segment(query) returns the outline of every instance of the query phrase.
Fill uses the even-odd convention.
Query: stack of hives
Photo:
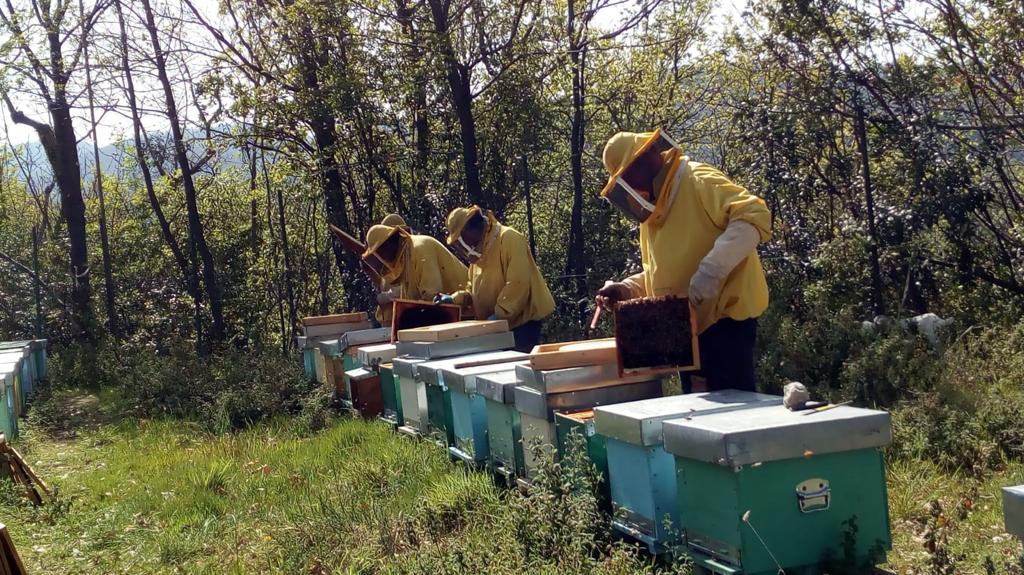
[[[0,430],[9,438],[16,438],[18,434],[18,419],[24,414],[26,405],[33,393],[37,382],[48,377],[46,349],[47,345],[46,340],[25,340],[23,341],[0,342]]]

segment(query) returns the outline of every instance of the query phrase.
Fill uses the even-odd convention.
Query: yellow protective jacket
[[[410,247],[399,282],[401,289],[401,297],[405,299],[431,301],[439,293],[450,294],[466,288],[468,270],[464,264],[442,244],[432,237],[423,235],[410,235]]]
[[[688,162],[687,171],[679,182],[680,187],[660,229],[643,223],[640,227],[640,243],[643,271],[625,280],[634,297],[674,295],[685,296],[692,276],[700,263],[732,220],[747,221],[759,231],[762,242],[767,241],[771,233],[771,216],[763,200],[749,193],[742,187],[733,183],[718,170],[703,163]],[[735,267],[727,278],[717,300],[706,302],[697,310],[698,330],[702,332],[721,318],[727,317],[738,320],[757,317],[767,308],[768,292],[764,271],[755,250]]]
[[[454,300],[461,305],[472,305],[476,319],[486,319],[492,315],[508,321],[510,328],[514,329],[530,321],[543,319],[554,311],[554,299],[531,253],[527,239],[517,230],[502,225],[492,218],[492,229],[488,232],[489,240],[480,259],[469,266],[469,281],[468,292],[457,293]]]

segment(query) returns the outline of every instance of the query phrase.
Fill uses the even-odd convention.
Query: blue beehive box
[[[525,355],[514,351],[491,351],[427,361],[416,366],[416,376],[425,386],[427,403],[428,429],[432,437],[439,443],[443,443],[446,447],[456,445],[454,433],[454,415],[450,389],[445,379],[443,370],[462,364],[470,365],[474,364],[479,365],[503,363],[522,360]]]
[[[9,440],[18,437],[17,419],[14,408],[15,402],[14,390],[15,384],[15,375],[12,369],[0,365],[0,429]]]
[[[478,391],[478,377],[491,373],[514,370],[517,361],[527,360],[529,356],[518,352],[508,352],[518,354],[518,360],[503,363],[463,366],[457,364],[449,368],[442,368],[442,378],[449,390],[448,399],[452,416],[452,434],[453,442],[449,447],[450,454],[457,459],[475,465],[483,465],[489,458],[489,443],[487,431],[487,408],[484,396]]]
[[[664,449],[662,427],[664,421],[681,417],[700,417],[708,414],[740,410],[755,405],[782,405],[781,397],[733,390],[672,396],[594,408],[594,426],[596,433],[605,437],[611,498],[614,515],[613,528],[622,533],[646,544],[652,552],[661,552],[673,544],[679,529],[675,458]]]

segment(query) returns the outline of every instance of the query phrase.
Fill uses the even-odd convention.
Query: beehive
[[[888,413],[850,407],[839,407],[819,413],[791,412],[781,406],[765,406],[730,412],[666,421],[663,427],[665,450],[675,455],[679,522],[687,553],[702,567],[721,572],[749,575],[773,575],[778,571],[773,555],[787,572],[815,572],[825,558],[846,557],[842,542],[852,520],[857,525],[856,545],[850,560],[857,562],[884,562],[885,551],[891,548],[882,448],[892,440]]]
[[[503,480],[507,486],[512,487],[523,470],[523,456],[519,415],[515,408],[514,388],[522,383],[515,369],[477,376],[477,391],[484,397],[487,414],[488,461],[491,472]]]
[[[1020,486],[1003,488],[1003,509],[1006,531],[1011,534],[1021,539],[1024,539],[1024,485]]]
[[[527,481],[532,480],[540,463],[530,446],[540,444],[542,452],[556,454],[557,437],[554,415],[556,411],[576,411],[600,406],[661,396],[662,388],[660,379],[641,382],[591,388],[559,393],[543,393],[531,387],[523,385],[514,389],[515,405],[520,417],[520,425],[523,444],[524,476]]]
[[[420,358],[397,357],[392,361],[394,377],[398,380],[399,398],[403,419],[403,425],[399,427],[399,431],[406,435],[418,437],[426,433],[428,424],[426,390],[425,385],[417,380],[415,373],[415,366],[427,360]]]
[[[733,390],[673,396],[599,407],[594,410],[594,429],[598,435],[605,438],[608,478],[614,516],[612,528],[645,544],[653,553],[662,551],[673,545],[679,527],[675,458],[664,449],[662,427],[664,421],[681,417],[693,418],[726,411],[737,412],[737,417],[742,417],[742,409],[759,405],[781,405],[780,397]]]
[[[394,374],[393,363],[381,363],[378,368],[380,376],[383,410],[380,419],[391,426],[396,429],[405,425],[402,408],[400,391],[397,379]]]
[[[451,392],[444,379],[442,370],[460,364],[469,364],[484,365],[502,363],[521,359],[524,355],[513,351],[494,351],[486,353],[463,355],[429,360],[416,366],[416,379],[424,385],[427,403],[428,431],[434,440],[446,446],[456,445],[454,433],[454,414],[452,409]]]
[[[452,443],[449,447],[450,454],[455,458],[474,465],[483,465],[489,458],[489,443],[487,431],[487,409],[484,396],[478,392],[478,376],[512,370],[518,361],[525,361],[529,356],[516,352],[508,352],[517,354],[515,361],[483,365],[477,365],[473,362],[466,362],[449,367],[442,368],[442,379],[449,391],[448,399],[452,416]]]

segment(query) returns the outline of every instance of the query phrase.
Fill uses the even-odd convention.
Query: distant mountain
[[[41,143],[35,140],[16,146],[23,163],[27,165],[33,178],[40,180],[45,180],[51,177],[52,172]],[[99,151],[101,168],[104,174],[113,174],[122,170],[123,155],[119,145],[111,143],[100,147]],[[157,149],[156,156],[163,158],[165,166],[169,168],[173,163],[174,152],[170,134],[165,132],[149,133],[149,143]],[[78,146],[78,154],[84,180],[88,181],[92,178],[94,159],[93,145],[91,141],[81,141]],[[247,162],[245,154],[240,148],[232,147],[225,150],[221,150],[216,160],[220,166],[243,166]],[[206,149],[200,131],[187,131],[186,138],[192,145],[188,156],[194,160],[203,157]],[[8,162],[21,180],[25,179],[12,157]],[[154,154],[150,154],[150,163]]]

